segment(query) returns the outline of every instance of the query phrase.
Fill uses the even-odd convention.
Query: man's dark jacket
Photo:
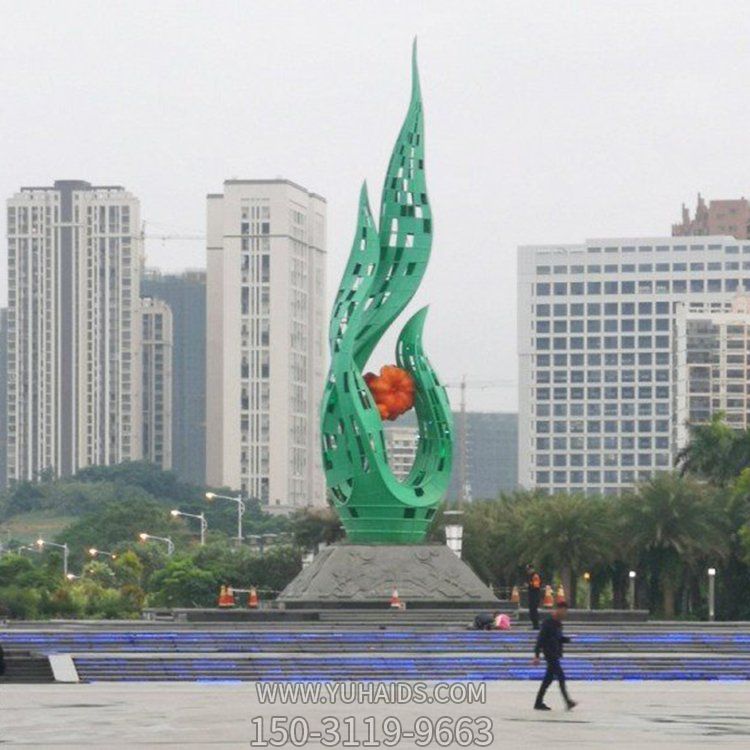
[[[560,659],[563,654],[563,644],[571,642],[569,638],[563,635],[562,630],[562,623],[554,617],[550,616],[542,624],[537,639],[535,647],[535,654],[537,658],[542,652],[546,660],[551,661]]]

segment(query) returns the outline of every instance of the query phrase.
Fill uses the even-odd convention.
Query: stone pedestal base
[[[314,559],[281,593],[277,600],[288,608],[324,608],[331,607],[354,608],[382,608],[388,606],[394,588],[398,590],[399,598],[409,608],[469,608],[494,607],[499,602],[491,591],[468,566],[443,544],[397,545],[371,545],[342,543],[325,548]]]

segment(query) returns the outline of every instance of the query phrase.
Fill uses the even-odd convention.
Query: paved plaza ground
[[[0,749],[9,748],[160,748],[251,748],[253,717],[305,716],[314,730],[324,716],[355,717],[360,723],[366,715],[374,715],[379,722],[387,716],[397,716],[406,729],[419,715],[436,719],[442,716],[488,716],[493,722],[494,748],[542,747],[611,748],[681,748],[692,746],[750,747],[750,682],[572,682],[569,689],[580,705],[574,712],[563,712],[559,692],[554,684],[547,700],[555,710],[544,715],[531,709],[536,684],[521,682],[489,682],[486,705],[439,706],[429,705],[352,706],[348,705],[260,706],[254,684],[197,684],[193,683],[0,685]],[[402,740],[395,748],[417,748],[414,740]],[[309,742],[302,747],[320,748],[320,742]]]

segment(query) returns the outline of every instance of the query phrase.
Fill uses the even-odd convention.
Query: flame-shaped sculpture
[[[382,194],[379,231],[373,220],[365,184],[361,189],[356,234],[332,313],[329,333],[331,364],[322,404],[322,438],[324,467],[328,485],[350,541],[372,543],[413,543],[422,541],[450,480],[452,460],[452,417],[447,396],[422,348],[422,334],[427,308],[420,309],[403,327],[395,350],[398,366],[408,371],[414,380],[419,439],[414,465],[404,482],[397,481],[389,467],[382,420],[362,373],[374,348],[417,290],[429,260],[432,238],[432,218],[426,190],[424,167],[423,113],[416,58],[416,41],[412,53],[412,93],[408,111],[391,156]]]

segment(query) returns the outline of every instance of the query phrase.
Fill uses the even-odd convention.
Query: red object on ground
[[[389,604],[390,607],[394,609],[402,609],[402,603],[399,597],[397,588],[394,588],[392,594]]]
[[[220,589],[220,593],[218,602],[218,606],[222,608],[234,607],[235,603],[234,594],[232,588],[222,585]]]
[[[254,609],[259,607],[259,601],[257,591],[255,587],[251,587],[248,597],[248,607]]]
[[[564,588],[562,584],[560,584],[556,595],[556,603],[560,603],[565,602],[566,599],[565,594]]]
[[[394,365],[384,365],[380,371],[380,375],[369,373],[365,374],[364,379],[372,394],[382,419],[393,420],[413,407],[414,403],[414,381],[411,375],[405,370]]]

